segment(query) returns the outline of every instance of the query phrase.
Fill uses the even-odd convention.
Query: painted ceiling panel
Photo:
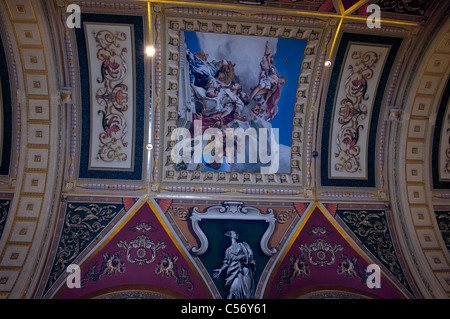
[[[144,38],[143,17],[137,16],[116,16],[82,13],[81,18],[81,28],[75,28],[78,62],[80,69],[79,77],[80,85],[80,97],[82,105],[81,116],[81,151],[79,155],[79,170],[78,177],[82,179],[94,179],[142,180],[143,158],[145,99]]]
[[[0,240],[3,234],[3,231],[5,227],[8,216],[8,214],[10,210],[11,198],[7,198],[11,196],[9,196],[6,194],[1,194],[0,205]]]
[[[402,42],[401,38],[370,36],[358,34],[344,33],[336,54],[335,62],[330,81],[330,87],[335,87],[337,90],[329,89],[324,114],[324,125],[322,130],[321,179],[322,186],[376,187],[376,168],[378,164],[376,155],[377,142],[379,135],[378,128],[379,116],[386,86],[398,51]]]
[[[449,135],[450,131],[449,127],[450,123],[450,115],[449,113],[450,109],[449,105],[450,91],[450,80],[447,80],[447,84],[443,95],[440,101],[439,106],[438,115],[436,119],[436,124],[434,129],[432,161],[433,171],[438,172],[433,175],[433,187],[436,189],[448,189],[450,186],[450,140]]]
[[[274,299],[283,298],[297,298],[314,290],[313,286],[323,286],[323,289],[333,291],[337,294],[341,291],[353,292],[361,296],[377,296],[387,298],[403,298],[402,294],[392,287],[388,280],[383,280],[379,289],[369,289],[366,283],[368,275],[366,269],[370,263],[360,250],[345,239],[345,235],[330,218],[325,216],[320,208],[316,207],[308,213],[309,218],[304,220],[298,229],[296,235],[292,240],[278,263],[276,269],[269,282],[266,297]]]
[[[103,202],[92,202],[92,198],[71,196],[66,198],[61,203],[61,209],[53,243],[51,256],[47,263],[46,272],[48,279],[45,284],[41,288],[41,292],[43,296],[48,293],[53,293],[58,285],[62,280],[69,265],[88,253],[88,247],[104,236],[104,232],[115,226],[114,219],[120,219],[135,203],[137,199],[133,198],[113,198],[107,199]]]
[[[446,205],[435,205],[434,208],[435,217],[442,237],[448,251],[450,252],[450,207]],[[439,258],[436,260],[440,260]]]
[[[181,240],[185,245],[186,249],[190,251],[196,263],[214,292],[216,298],[226,298],[230,294],[224,277],[214,277],[214,269],[220,269],[227,248],[230,244],[229,231],[236,231],[240,241],[248,242],[256,263],[252,279],[252,286],[251,297],[261,298],[263,284],[267,277],[267,273],[274,262],[274,254],[278,254],[289,237],[299,219],[308,207],[310,203],[297,203],[241,201],[220,201],[214,200],[206,201],[194,200],[158,199],[157,203],[163,207],[168,207],[164,211],[168,221],[176,231]]]
[[[130,212],[120,224],[116,225],[112,235],[101,242],[100,246],[93,250],[81,267],[81,289],[69,288],[63,285],[60,291],[56,293],[56,297],[64,299],[70,298],[93,297],[108,292],[119,290],[123,287],[140,287],[169,297],[184,298],[208,298],[209,294],[193,269],[189,260],[182,251],[178,249],[178,244],[159,217],[157,212],[151,207],[151,203],[144,200]]]
[[[5,46],[2,38],[0,36],[0,175],[4,175],[8,176],[10,173],[10,163],[12,154],[11,150],[12,136],[12,125],[13,121],[12,119],[13,101],[11,97],[12,93],[10,74],[8,67],[6,46]]]
[[[155,84],[154,128],[163,132],[154,138],[153,164],[153,183],[161,184],[159,191],[172,192],[178,183],[189,182],[190,187],[183,192],[229,192],[232,188],[244,193],[261,191],[258,186],[272,185],[278,188],[287,188],[286,193],[293,195],[301,193],[301,187],[309,183],[302,172],[308,169],[307,164],[301,160],[306,154],[308,98],[317,98],[317,88],[312,86],[316,81],[313,69],[322,67],[316,64],[319,55],[324,53],[321,48],[323,33],[320,20],[315,19],[317,25],[304,24],[294,18],[290,25],[275,25],[270,23],[268,17],[255,14],[249,17],[238,11],[207,9],[211,16],[224,15],[229,16],[227,20],[210,19],[199,11],[179,7],[152,5],[155,43],[157,52],[165,52],[163,56],[156,55]],[[218,75],[217,79],[207,73],[212,66]],[[253,19],[258,17],[268,20],[262,23],[253,23]],[[160,59],[168,59],[164,65]]]
[[[212,298],[267,298],[271,299],[304,297],[318,287],[325,287],[332,294],[348,294],[360,297],[379,298],[409,298],[413,294],[404,275],[388,229],[388,223],[384,216],[385,210],[368,205],[359,204],[365,211],[345,209],[345,205],[329,203],[323,205],[304,202],[213,200],[180,200],[175,198],[133,199],[122,199],[124,205],[134,204],[130,209],[115,216],[111,225],[107,227],[99,225],[103,232],[99,234],[91,230],[89,234],[94,241],[85,241],[82,247],[71,249],[72,253],[85,249],[83,255],[60,257],[69,242],[77,243],[78,233],[61,230],[63,234],[73,235],[61,237],[55,265],[49,275],[49,282],[45,291],[47,298],[91,298],[122,291],[144,291],[171,298],[191,298],[195,299]],[[89,224],[89,220],[99,220],[104,214],[95,207],[106,208],[116,204],[98,204],[90,203],[90,214],[83,218],[82,229],[91,228],[96,224]],[[80,288],[69,288],[66,283],[69,277],[65,267],[72,263],[80,265]],[[366,284],[371,273],[365,270],[373,263],[380,267],[381,288],[373,289]],[[77,211],[85,215],[87,205],[80,202]],[[67,208],[72,209],[76,204],[71,203]],[[64,266],[56,269],[61,262]]]
[[[365,209],[343,209],[346,205],[340,205],[339,209],[336,211],[336,215],[341,219],[356,237],[378,260],[411,294],[412,290],[402,269],[403,268],[396,250],[398,250],[398,245],[391,233],[387,215],[391,212],[385,208],[374,209],[369,206]]]

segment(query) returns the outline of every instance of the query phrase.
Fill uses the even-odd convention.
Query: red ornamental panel
[[[391,299],[404,298],[382,274],[380,278],[380,288],[371,288],[367,284],[369,276],[374,273],[366,271],[371,263],[347,241],[344,234],[316,207],[306,221],[282,260],[277,264],[268,284],[268,288],[264,297],[272,299],[308,297],[313,293],[328,291],[328,294],[343,294],[363,298],[386,298]]]
[[[70,288],[65,285],[57,297],[65,299],[98,297],[109,293],[123,291],[141,291],[152,292],[168,298],[210,298],[209,293],[205,291],[203,283],[198,279],[196,271],[190,267],[190,263],[185,257],[184,253],[179,250],[173,240],[148,203],[145,202],[117,233],[108,239],[106,244],[81,266],[81,288]]]

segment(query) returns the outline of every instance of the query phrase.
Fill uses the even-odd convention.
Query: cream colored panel
[[[424,156],[423,147],[424,147],[423,143],[412,142],[408,142],[407,147],[406,156],[408,160],[423,160]]]
[[[14,20],[31,20],[35,19],[35,16],[31,5],[29,0],[6,0],[7,4],[9,8],[11,15]]]
[[[444,255],[443,255],[442,251],[433,251],[429,252],[425,252],[425,254],[430,264],[430,265],[433,270],[442,270],[447,269],[447,263]]]
[[[11,291],[12,288],[20,272],[16,271],[0,271],[0,292],[7,291]]]
[[[425,191],[423,186],[408,186],[408,192],[409,202],[413,204],[416,204],[425,203]]]
[[[28,168],[37,169],[45,169],[47,168],[48,158],[48,150],[46,149],[28,149],[28,151],[27,158],[28,156],[27,166]]]
[[[35,95],[48,95],[48,90],[47,75],[39,74],[27,74],[26,77],[27,88],[28,94]]]
[[[35,218],[39,217],[40,208],[41,208],[42,199],[38,197],[28,197],[22,196],[20,200],[20,204],[18,212],[18,217],[24,217]]]
[[[12,245],[7,247],[2,260],[0,264],[0,266],[9,267],[18,267],[22,266],[27,254],[27,252],[29,248],[24,246],[12,246]]]
[[[445,54],[434,54],[431,58],[426,68],[427,72],[442,73],[446,71],[449,61],[449,56]]]
[[[412,207],[411,210],[413,220],[415,225],[418,226],[430,226],[431,222],[429,213],[428,208],[422,207]]]
[[[439,245],[436,238],[434,231],[430,229],[431,230],[425,229],[427,230],[417,230],[417,232],[420,244],[421,244],[422,248],[428,249],[439,248]]]
[[[439,153],[438,157],[439,179],[447,181],[450,180],[450,145],[449,141],[450,137],[450,123],[449,119],[450,111],[450,100],[447,105],[444,117],[442,121],[442,125],[440,134]]]
[[[39,70],[41,71],[46,70],[46,66],[45,61],[43,50],[39,49],[24,49],[23,48],[22,53],[23,62],[25,69],[30,70]]]
[[[46,177],[46,173],[26,173],[25,178],[25,184],[23,188],[23,191],[29,193],[43,193],[45,188]]]
[[[29,101],[29,117],[30,119],[43,120],[49,120],[49,101],[47,100],[36,100],[32,99],[30,100]]]
[[[419,116],[428,117],[432,106],[433,99],[430,97],[431,98],[420,97],[416,97],[415,101],[414,99],[414,104],[412,108],[412,115],[415,116]]]
[[[431,95],[435,94],[437,89],[439,86],[441,80],[441,76],[430,76],[426,75],[428,76],[423,76],[418,89],[417,92],[421,94],[431,94]]]
[[[423,182],[423,165],[421,164],[407,164],[406,167],[406,177],[408,182]]]
[[[16,23],[15,25],[17,34],[19,41],[20,44],[25,45],[41,45],[41,40],[38,27],[37,24]]]
[[[442,40],[438,46],[437,51],[450,53],[450,32],[448,32],[447,35],[447,37]]]
[[[124,25],[104,25],[93,23],[85,23],[86,40],[88,45],[88,60],[90,65],[91,103],[90,150],[89,169],[105,168],[110,169],[132,169],[134,157],[133,151],[134,139],[133,133],[135,122],[134,83],[135,79],[134,70],[131,66],[133,62],[133,27]],[[102,63],[107,59],[111,59],[111,63],[118,65],[118,69],[114,70],[121,76],[112,76],[102,73]],[[105,119],[114,123],[112,134],[106,132],[102,123]],[[116,38],[114,46],[107,41],[109,34],[103,30],[107,30],[113,34],[122,34]],[[111,104],[110,98],[97,98],[109,94],[117,94],[117,104]],[[127,88],[126,92],[119,89],[119,85]],[[99,59],[99,51],[106,56]],[[123,104],[122,98],[129,103]],[[113,54],[114,50],[121,53]],[[100,77],[104,82],[99,83]],[[87,91],[82,94],[89,94]]]
[[[12,242],[32,242],[33,237],[36,226],[36,222],[16,222],[14,226],[10,240]]]
[[[426,126],[427,122],[424,120],[411,120],[409,124],[409,126],[408,137],[413,138],[424,138],[425,136],[426,130]]]
[[[336,97],[337,104],[332,122],[330,153],[330,174],[331,178],[351,178],[366,179],[368,172],[368,147],[366,141],[368,141],[373,107],[375,100],[379,80],[382,74],[384,63],[389,54],[389,47],[357,44],[350,44],[347,55],[342,66],[342,73]],[[358,134],[360,138],[351,140],[357,145],[346,142],[349,137]],[[358,86],[363,79],[366,84],[365,90],[361,90]],[[358,113],[352,116],[353,111]]]
[[[450,292],[450,273],[446,272],[448,273],[444,273],[436,274],[437,279],[438,279],[446,291],[446,292]]]
[[[28,143],[35,144],[49,144],[49,138],[50,130],[49,125],[39,124],[29,124],[28,127]]]

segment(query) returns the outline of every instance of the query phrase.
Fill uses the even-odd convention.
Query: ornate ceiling
[[[1,161],[0,166],[0,297],[7,298],[63,299],[72,298],[164,298],[218,299],[235,298],[373,298],[396,299],[448,298],[450,291],[449,113],[450,30],[448,1],[285,0],[273,1],[134,1],[4,0],[0,2]],[[66,9],[73,3],[80,12]]]

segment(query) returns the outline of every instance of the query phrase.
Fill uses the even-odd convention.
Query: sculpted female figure
[[[222,267],[214,270],[214,278],[218,278],[222,272],[226,269],[225,285],[228,290],[228,294],[227,299],[254,299],[254,277],[256,265],[252,250],[246,242],[237,242],[238,234],[233,230],[228,231],[225,235],[231,238],[231,245],[226,249]]]

